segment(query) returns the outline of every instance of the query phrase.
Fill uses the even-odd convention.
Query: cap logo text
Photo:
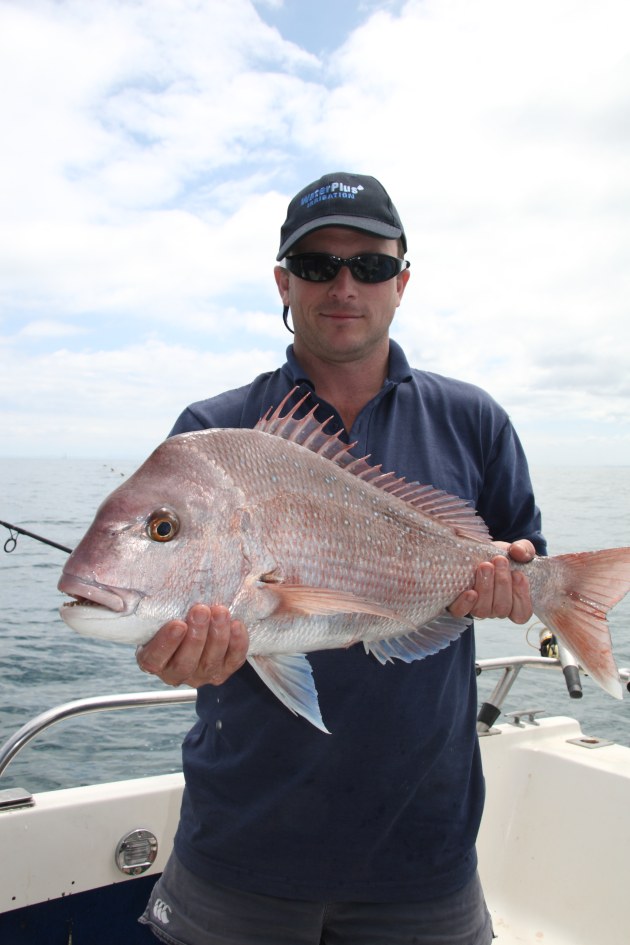
[[[310,207],[322,201],[334,198],[350,199],[354,199],[357,194],[364,189],[363,185],[353,186],[347,185],[341,182],[333,182],[325,186],[318,188],[302,197],[300,201],[300,206]]]

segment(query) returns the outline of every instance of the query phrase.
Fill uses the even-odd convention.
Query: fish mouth
[[[95,581],[91,581],[73,574],[63,574],[58,584],[58,590],[74,599],[64,603],[63,608],[84,607],[94,608],[96,617],[96,611],[109,611],[121,616],[133,613],[136,609],[143,595],[139,591],[131,589],[107,586]]]

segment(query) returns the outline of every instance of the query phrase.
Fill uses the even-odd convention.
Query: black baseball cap
[[[382,184],[375,177],[343,172],[329,173],[304,188],[289,203],[286,220],[281,229],[280,247],[276,260],[281,261],[293,246],[308,233],[327,226],[341,226],[361,230],[372,235],[401,240],[405,253],[407,249],[406,237],[396,209]]]

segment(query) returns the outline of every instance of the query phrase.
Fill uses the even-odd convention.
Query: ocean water
[[[0,526],[0,744],[37,713],[67,701],[95,695],[168,688],[138,669],[132,647],[82,638],[67,628],[56,612],[62,597],[56,587],[66,554],[21,535],[12,554],[1,550],[10,533]],[[176,707],[109,712],[75,719],[53,726],[23,749],[0,780],[0,788],[22,786],[34,791],[143,776],[179,770],[181,739],[194,720],[194,704]],[[87,528],[99,503],[137,466],[133,462],[62,459],[52,460],[4,459],[0,461],[1,519],[73,548]],[[531,470],[551,554],[630,544],[630,467],[541,467]],[[591,679],[584,679],[584,699],[569,700],[561,673],[523,671],[503,708],[507,711],[538,706],[549,715],[571,715],[579,719],[584,732],[630,745],[630,693],[622,704],[601,692]],[[537,627],[519,627],[507,621],[488,620],[477,623],[478,658],[536,654]],[[630,667],[630,595],[614,609],[610,621],[618,666]],[[492,672],[479,677],[480,702],[488,696],[498,677]]]

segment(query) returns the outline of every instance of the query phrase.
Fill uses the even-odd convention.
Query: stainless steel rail
[[[177,705],[194,702],[196,698],[196,689],[171,689],[98,696],[71,701],[50,709],[33,718],[8,739],[0,749],[0,777],[18,752],[34,738],[49,727],[67,719],[98,712],[139,708]],[[491,703],[499,709],[523,668],[562,670],[561,660],[539,656],[521,656],[478,660],[476,664],[477,672],[502,671],[503,675],[497,684],[490,698]],[[630,690],[630,669],[620,669],[620,676]],[[479,732],[487,730],[490,726],[479,722]]]
[[[36,716],[20,728],[0,749],[0,777],[4,773],[5,769],[21,749],[44,730],[57,723],[75,717],[98,712],[179,704],[194,702],[196,698],[196,689],[179,690],[174,689],[106,695],[74,700],[50,709]]]
[[[515,677],[524,668],[549,669],[562,670],[562,664],[559,659],[539,656],[527,656],[521,656],[481,659],[476,662],[477,673],[498,670],[514,670]],[[630,668],[620,668],[619,673],[620,678],[630,692]]]
[[[494,731],[493,726],[501,713],[501,709],[520,672],[523,668],[550,669],[558,670],[562,669],[560,659],[538,656],[523,656],[506,659],[490,659],[477,661],[476,670],[478,675],[484,672],[495,670],[502,671],[501,676],[488,699],[480,707],[477,718],[477,731],[481,736]]]
[[[488,733],[501,713],[501,709],[520,672],[523,668],[546,669],[564,671],[564,664],[561,659],[538,656],[524,656],[520,657],[501,658],[480,660],[476,663],[477,674],[494,670],[503,672],[487,701],[481,706],[477,719],[477,732],[482,735]],[[619,670],[620,678],[630,692],[630,669],[625,668]]]

